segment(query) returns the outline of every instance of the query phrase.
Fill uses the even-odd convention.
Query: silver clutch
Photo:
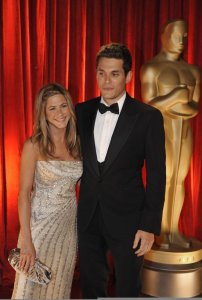
[[[27,273],[22,273],[24,272],[20,270],[19,265],[20,254],[20,250],[19,248],[15,248],[11,250],[8,257],[8,260],[10,264],[14,269],[16,272],[24,274],[27,278],[29,280],[36,283],[43,285],[47,285],[50,281],[52,276],[51,271],[51,269],[45,265],[38,259],[36,259],[34,266],[30,267]]]

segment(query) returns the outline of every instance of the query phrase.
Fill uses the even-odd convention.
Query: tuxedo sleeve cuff
[[[156,212],[154,213],[150,212],[146,212],[146,210],[143,214],[141,219],[139,228],[140,230],[152,233],[156,235],[160,235],[161,228],[162,212],[163,211]]]

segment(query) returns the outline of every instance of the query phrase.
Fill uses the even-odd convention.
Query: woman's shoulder
[[[24,143],[23,148],[27,150],[34,151],[37,147],[38,149],[38,147],[37,143],[34,143],[32,137],[29,137]]]
[[[37,159],[39,155],[39,148],[38,143],[34,142],[33,141],[31,136],[30,138],[29,138],[25,141],[23,146],[22,155],[25,154],[29,154],[29,156],[35,158],[37,161]]]

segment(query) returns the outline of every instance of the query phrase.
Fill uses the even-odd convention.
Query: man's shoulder
[[[130,97],[129,105],[128,106],[127,110],[129,115],[137,115],[142,119],[144,120],[163,119],[161,112],[156,108],[139,100],[135,99]]]
[[[98,103],[100,99],[100,97],[95,97],[97,98],[90,99],[83,102],[78,103],[76,104],[76,108],[81,109],[88,109],[88,108],[98,104]]]
[[[142,101],[135,98],[133,98],[129,96],[129,98],[131,101],[129,102],[131,106],[134,109],[139,112],[150,112],[159,111],[158,109],[150,105],[143,102]]]

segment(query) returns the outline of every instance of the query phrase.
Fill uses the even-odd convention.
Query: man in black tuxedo
[[[126,92],[125,87],[132,77],[131,69],[132,61],[131,55],[127,47],[121,44],[112,43],[101,48],[97,55],[96,61],[98,85],[102,96],[77,105],[76,109],[84,168],[80,188],[80,196],[78,208],[78,226],[81,281],[83,297],[87,299],[102,297],[107,297],[107,290],[108,268],[106,255],[108,250],[111,252],[115,268],[117,297],[138,297],[141,286],[140,273],[143,261],[143,255],[151,249],[154,239],[154,234],[159,235],[160,231],[165,189],[165,146],[163,120],[160,112],[154,108],[131,98]],[[146,167],[146,187],[144,187],[142,179],[142,169],[145,161]]]

